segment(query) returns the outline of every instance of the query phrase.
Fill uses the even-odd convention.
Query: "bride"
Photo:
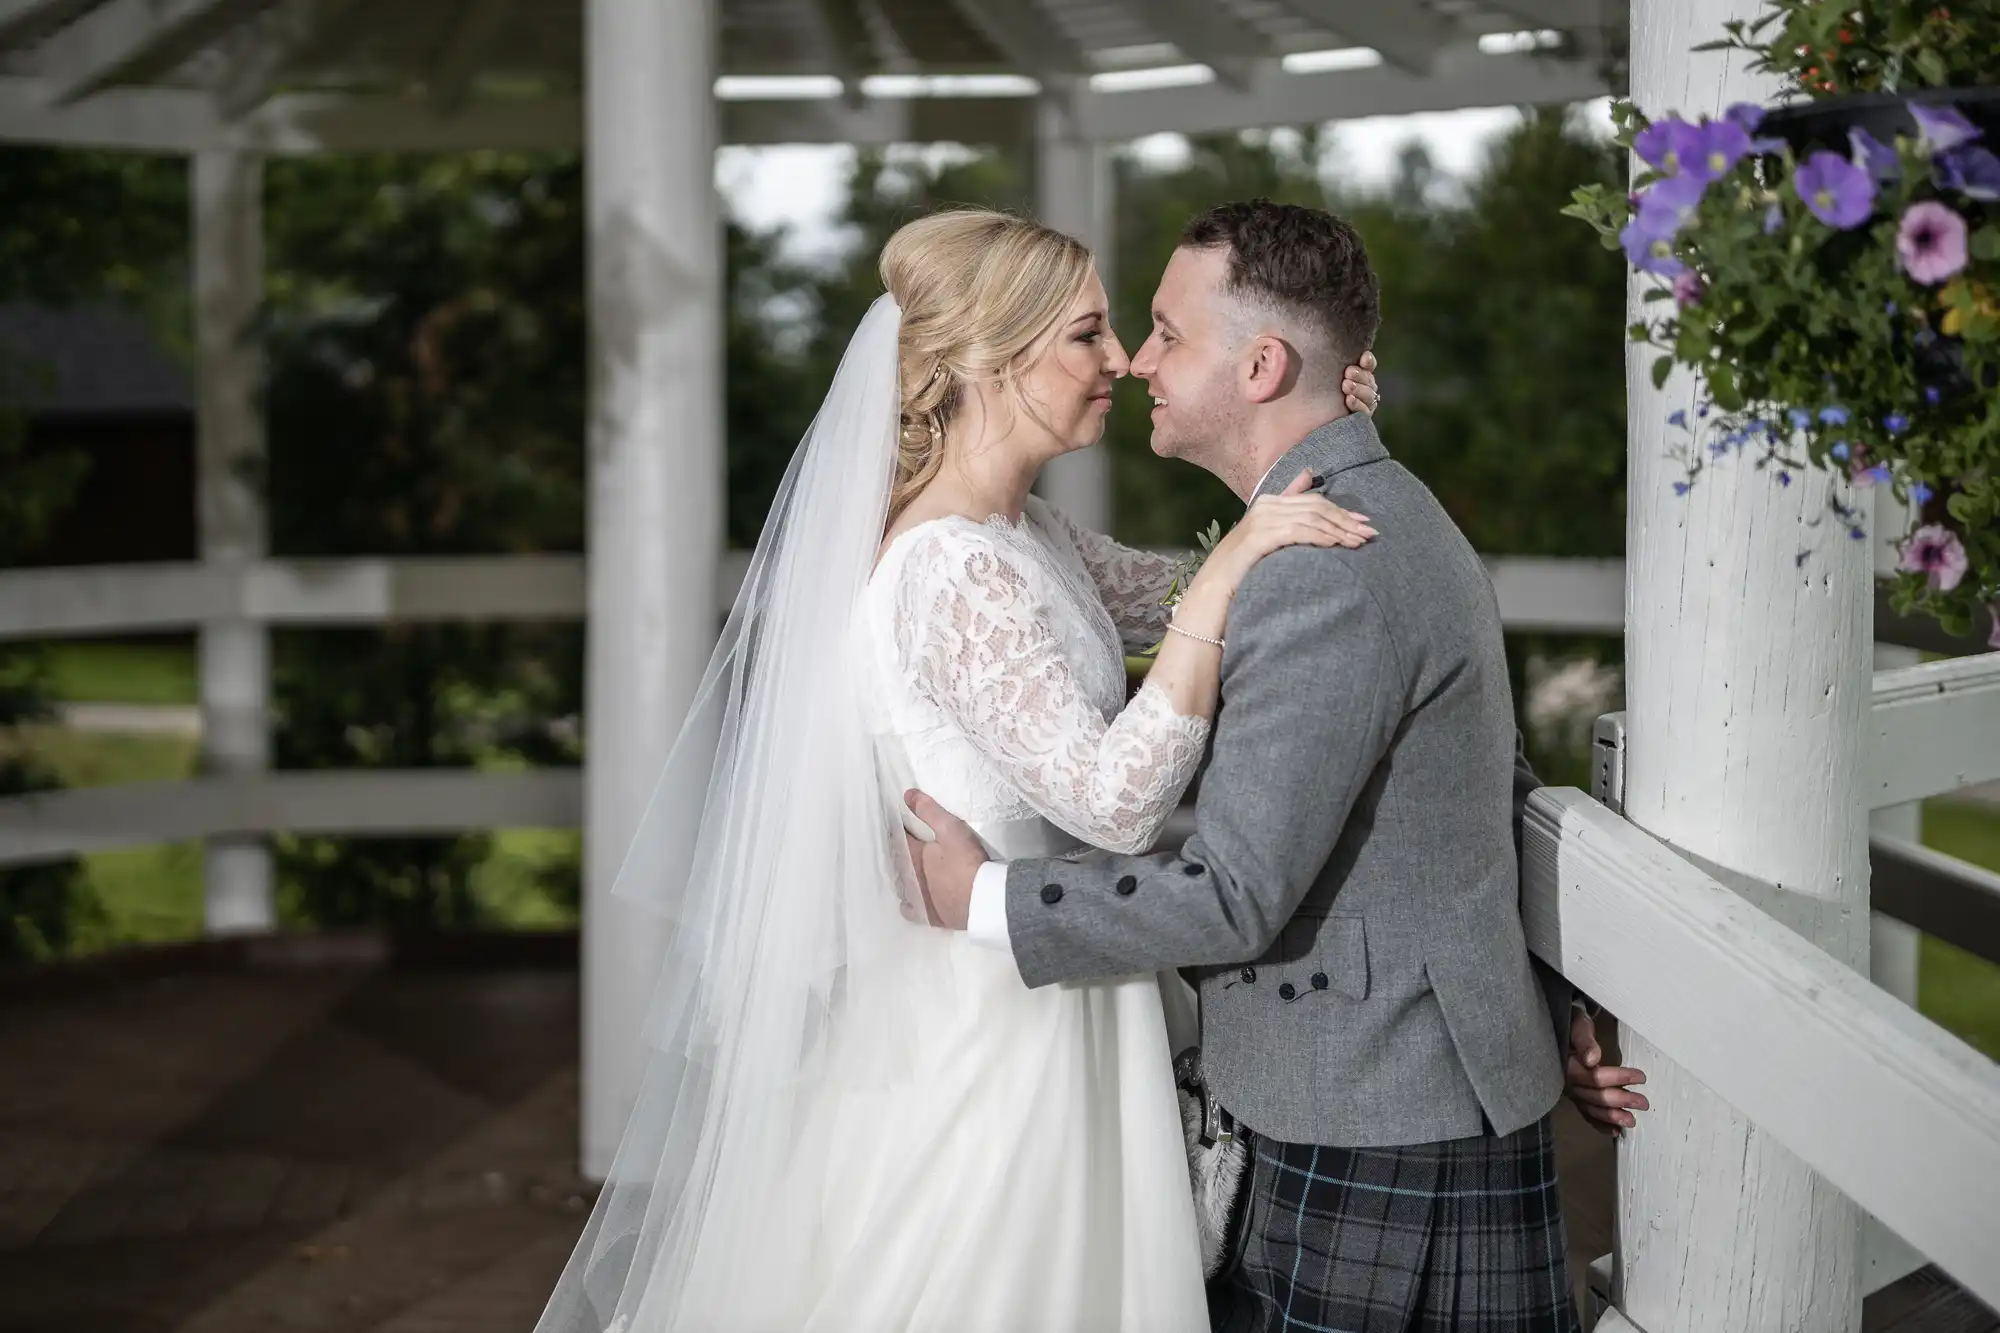
[[[1008,955],[927,926],[905,850],[903,790],[918,785],[971,822],[997,858],[1147,849],[1198,767],[1215,707],[1229,597],[1258,558],[1288,543],[1358,545],[1366,522],[1301,489],[1256,502],[1168,610],[1174,563],[1079,528],[1028,491],[1042,464],[1101,437],[1113,382],[1128,371],[1089,252],[1071,238],[1013,216],[966,210],[919,219],[891,237],[880,262],[887,294],[868,311],[782,484],[738,600],[614,891],[653,903],[672,917],[643,1089],[603,1192],[537,1329],[547,1333],[663,1333],[667,1330],[1119,1330],[1142,1333],[1206,1329],[1203,1269],[1171,1062],[1177,979],[1027,989]],[[1122,648],[1159,645],[1155,665],[1128,706]],[[1350,390],[1372,406],[1373,377],[1355,370]]]

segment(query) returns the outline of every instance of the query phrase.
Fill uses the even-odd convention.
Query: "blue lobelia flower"
[[[1677,481],[1673,483],[1674,493],[1678,496],[1685,496],[1691,489],[1693,483],[1685,481]]]
[[[1829,455],[1845,462],[1850,456],[1850,444],[1845,440],[1841,440],[1834,443],[1829,449]]]
[[[1680,429],[1688,429],[1688,424],[1684,410],[1677,409],[1666,418],[1668,424]]]
[[[1818,412],[1818,419],[1822,424],[1832,426],[1843,426],[1849,423],[1850,415],[1847,409],[1836,405],[1824,407]]]
[[[1906,106],[1919,127],[1923,145],[1933,153],[1947,152],[1982,136],[1983,131],[1976,127],[1961,113],[1954,108],[1944,105],[1933,106],[1910,100]]]
[[[1781,470],[1777,474],[1777,479],[1782,486],[1790,486],[1792,479],[1790,471]]]
[[[1884,304],[1884,312],[1886,315],[1893,316],[1897,314],[1899,308],[1896,302],[1892,300],[1887,300]]]
[[[1882,424],[1885,430],[1892,435],[1896,435],[1906,432],[1910,425],[1910,420],[1908,416],[1902,413],[1890,413],[1883,418]]]
[[[1900,177],[1900,161],[1894,149],[1882,143],[1862,127],[1850,127],[1849,135],[1852,163],[1863,170],[1879,185],[1893,182]]]
[[[1793,181],[1795,191],[1815,216],[1828,225],[1840,230],[1848,230],[1863,224],[1873,212],[1876,188],[1866,172],[1831,152],[1820,151],[1810,155],[1798,168]]]
[[[1970,198],[1986,202],[2000,201],[2000,158],[1988,149],[1975,145],[1965,145],[1936,157],[1935,182],[1942,188],[1954,190]]]
[[[1935,493],[1930,486],[1920,482],[1911,482],[1907,488],[1908,500],[1911,506],[1920,507],[1928,503]]]
[[[1812,414],[1807,410],[1795,407],[1788,410],[1788,417],[1793,427],[1802,430],[1809,428],[1812,424],[1813,420]]]
[[[1942,399],[1941,389],[1934,385],[1926,385],[1923,389],[1924,396],[1928,404],[1937,405]]]

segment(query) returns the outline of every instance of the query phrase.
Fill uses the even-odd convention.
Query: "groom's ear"
[[[1269,402],[1290,392],[1297,382],[1302,364],[1297,349],[1276,335],[1264,334],[1253,340],[1246,369],[1245,390],[1250,401],[1258,403]]]

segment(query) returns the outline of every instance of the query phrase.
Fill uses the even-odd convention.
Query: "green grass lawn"
[[[1990,1057],[2000,1060],[2000,967],[1935,938],[1926,936],[1921,939],[1918,979],[1920,1011]],[[1941,851],[2000,873],[2000,809],[1943,801],[1925,803],[1924,843]]]
[[[135,641],[68,641],[46,645],[45,652],[50,672],[50,694],[56,701],[79,703],[192,704],[197,702],[197,671],[194,641],[187,635]]]

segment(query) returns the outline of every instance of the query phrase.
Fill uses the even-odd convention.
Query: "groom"
[[[1260,201],[1219,207],[1189,223],[1155,294],[1153,332],[1132,363],[1154,393],[1153,449],[1210,470],[1246,500],[1280,491],[1304,470],[1342,507],[1370,516],[1382,535],[1357,549],[1290,547],[1267,558],[1243,581],[1227,625],[1221,693],[1192,836],[1178,853],[990,865],[969,829],[919,793],[911,805],[939,836],[919,852],[926,889],[941,921],[1011,953],[1030,987],[1192,966],[1199,975],[1207,1084],[1253,1148],[1232,1251],[1209,1291],[1216,1329],[1572,1331],[1575,1327],[1549,1120],[1565,1079],[1549,1005],[1531,965],[1519,917],[1514,819],[1534,776],[1519,759],[1498,609],[1482,563],[1425,486],[1387,454],[1368,416],[1344,412],[1341,371],[1372,343],[1379,322],[1377,282],[1355,231],[1322,211]]]

